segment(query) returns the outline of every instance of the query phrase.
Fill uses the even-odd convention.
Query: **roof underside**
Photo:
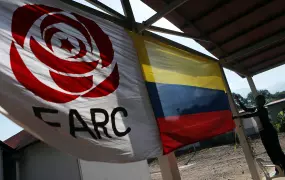
[[[18,150],[19,150],[35,142],[39,141],[39,140],[27,132],[23,130],[22,131],[16,134],[8,139],[4,141],[4,143],[13,149]]]
[[[221,60],[222,64],[226,65],[240,74],[251,76],[265,71],[281,65],[285,63],[285,0],[252,0],[248,1],[232,0],[192,0],[185,3],[168,14],[165,17],[184,32],[189,34],[195,37],[211,41],[211,43],[196,41]],[[158,12],[168,5],[173,0],[143,0],[145,3]]]

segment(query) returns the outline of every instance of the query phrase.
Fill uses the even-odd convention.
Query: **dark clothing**
[[[277,132],[270,122],[264,129],[260,131],[260,136],[263,144],[265,148],[267,153],[271,160],[273,164],[278,165],[283,169],[285,168],[285,156],[280,145]]]
[[[261,123],[264,129],[265,128],[268,126],[272,126],[270,122],[270,121],[267,109],[264,107],[258,109],[256,108],[248,108],[241,104],[240,103],[241,108],[246,112],[251,112],[251,114],[247,114],[240,117],[246,118],[255,117],[259,117]]]
[[[244,118],[255,117],[259,117],[261,123],[264,129],[260,131],[260,134],[262,142],[265,148],[267,153],[271,160],[273,164],[278,165],[283,169],[285,169],[285,156],[280,145],[277,132],[273,126],[270,122],[270,121],[267,109],[265,107],[257,108],[248,108],[244,106],[244,105],[240,103],[240,107],[245,111],[247,112],[251,112],[251,114],[242,115],[241,117]]]
[[[258,116],[263,127],[263,128],[267,128],[267,127],[271,129],[271,127],[274,129],[271,123],[270,122],[270,121],[267,109],[265,107],[261,107],[263,108],[257,109],[256,114]]]

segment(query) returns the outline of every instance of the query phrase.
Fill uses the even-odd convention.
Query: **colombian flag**
[[[178,148],[225,133],[234,129],[234,125],[222,76],[219,64],[205,57],[187,52],[160,42],[149,37],[144,37],[132,34],[133,40],[137,50],[150,99],[160,132],[164,154],[169,153]]]

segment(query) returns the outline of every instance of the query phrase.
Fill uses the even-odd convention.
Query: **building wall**
[[[268,109],[271,116],[271,118],[273,122],[277,120],[277,114],[284,109],[285,109],[285,103],[284,101],[279,103],[278,103],[268,106]]]
[[[16,180],[16,163],[14,159],[12,158],[12,154],[5,151],[3,151],[3,157],[2,155],[3,165],[3,172],[4,180]]]
[[[151,180],[148,166],[147,161],[144,161],[126,164],[114,164],[97,162],[93,162],[78,160],[74,157],[70,156],[55,149],[43,143],[37,143],[26,148],[20,152],[20,180]]]
[[[21,151],[21,156],[19,164],[20,164],[20,180],[80,180],[80,173],[77,159],[73,157],[54,149],[43,143],[37,143],[30,146]]]
[[[254,118],[246,118],[242,119],[243,124],[245,133],[248,136],[253,135],[259,133],[259,132],[256,122]]]
[[[151,180],[149,169],[147,162],[148,161],[143,161],[139,162],[124,164],[115,164],[96,162],[92,162],[81,160],[80,159],[80,164],[82,175],[82,180]]]

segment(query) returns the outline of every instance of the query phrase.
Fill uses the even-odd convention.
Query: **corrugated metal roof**
[[[195,37],[211,41],[212,43],[196,41],[218,58],[225,64],[238,72],[248,75],[254,75],[278,66],[285,63],[285,0],[252,0],[248,1],[232,0],[190,0],[170,13],[165,17],[184,32]],[[143,0],[145,3],[158,12],[172,1],[170,0]]]

